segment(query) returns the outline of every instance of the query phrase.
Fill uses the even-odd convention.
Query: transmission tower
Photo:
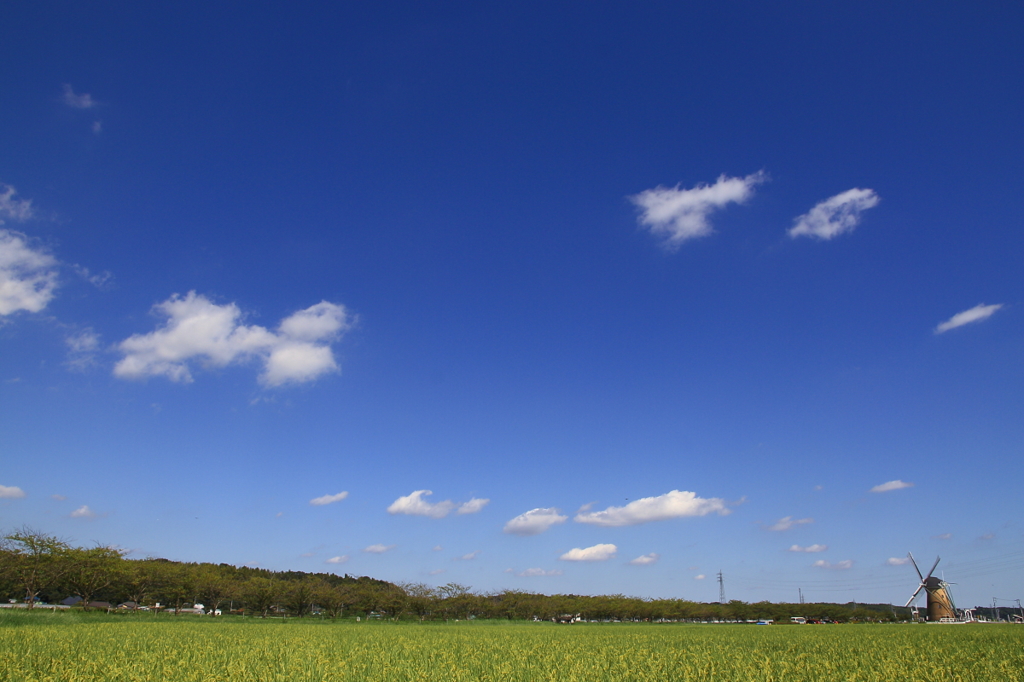
[[[719,603],[724,604],[726,603],[723,574],[720,570],[717,575],[717,579],[719,584]]]
[[[798,588],[799,597],[799,601],[800,605],[805,603],[804,597],[802,593],[802,588]]]

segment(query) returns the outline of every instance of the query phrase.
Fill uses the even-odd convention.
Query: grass
[[[1009,625],[929,626],[914,625],[775,626],[642,624],[617,624],[558,626],[546,623],[462,623],[436,624],[300,620],[208,619],[160,615],[110,616],[101,613],[0,613],[0,680],[53,682],[99,680],[236,681],[435,680],[452,681],[629,680],[889,680],[1024,681],[1024,627]]]

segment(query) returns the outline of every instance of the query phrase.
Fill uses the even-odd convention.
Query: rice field
[[[588,624],[561,626],[545,623],[440,623],[322,622],[307,620],[202,620],[192,617],[142,618],[0,613],[0,680],[44,682],[102,680],[232,681],[439,680],[443,681],[764,680],[817,680],[1024,681],[1024,627],[1009,625],[934,626],[914,625],[767,626],[644,624]]]

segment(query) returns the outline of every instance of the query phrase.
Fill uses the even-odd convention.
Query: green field
[[[194,617],[0,613],[0,680],[72,681],[77,680],[272,680],[277,681],[388,680],[587,680],[922,680],[1024,680],[1024,627],[1009,625],[928,626],[917,625],[762,626],[744,625],[586,624],[559,626],[547,623],[450,623],[322,622],[308,619],[204,620]]]

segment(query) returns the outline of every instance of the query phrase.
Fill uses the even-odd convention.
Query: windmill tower
[[[938,622],[945,618],[956,618],[955,606],[948,588],[950,584],[932,575],[940,560],[939,556],[926,576],[922,575],[911,553],[907,553],[920,579],[919,585],[905,606],[910,606],[923,588],[926,592],[927,618],[928,622]]]

